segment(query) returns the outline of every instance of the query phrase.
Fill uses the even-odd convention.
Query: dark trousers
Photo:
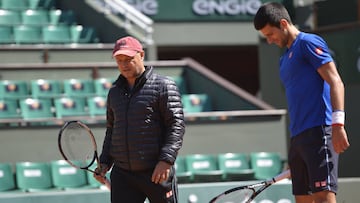
[[[144,203],[146,197],[152,203],[178,203],[178,191],[176,178],[174,168],[171,169],[170,175],[168,180],[160,184],[156,184],[151,181],[152,170],[148,171],[144,171],[138,172],[129,171],[114,167],[111,172],[111,203]]]

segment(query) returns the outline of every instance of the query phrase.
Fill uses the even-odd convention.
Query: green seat
[[[64,93],[68,96],[75,97],[79,97],[94,96],[95,94],[94,88],[94,84],[93,80],[81,79],[68,79],[63,81],[64,91]]]
[[[212,110],[211,103],[209,96],[206,94],[185,94],[183,95],[182,96],[182,101],[185,113],[204,112]]]
[[[99,78],[94,80],[94,86],[96,95],[103,96],[107,96],[107,95],[109,91],[112,86],[112,84],[114,81],[113,79],[107,78]]]
[[[24,25],[19,25],[21,26],[15,26],[13,29],[14,35],[14,40],[16,44],[37,44],[42,43],[42,38],[41,29],[40,27]]]
[[[96,31],[93,27],[87,27],[80,25],[72,25],[74,26],[70,26],[70,29],[72,41],[74,43],[93,43],[98,42]]]
[[[71,25],[76,24],[76,20],[74,12],[71,10],[66,10],[54,9],[49,11],[49,21],[51,25]]]
[[[238,181],[253,180],[254,178],[254,171],[250,166],[249,160],[247,154],[241,153],[223,153],[218,155],[218,157],[219,169],[223,171],[223,180],[226,181]]]
[[[107,104],[106,97],[99,96],[95,96],[93,97],[88,97],[87,100],[87,104],[90,116],[105,116],[106,114],[106,106]]]
[[[173,76],[175,77],[171,77],[175,82],[177,86],[178,87],[180,92],[182,95],[187,94],[188,90],[187,92],[187,85],[184,77],[182,76]]]
[[[282,171],[283,167],[282,159],[281,158],[279,154],[274,152],[254,152],[250,154],[250,158],[251,166],[254,171],[255,172],[254,177],[259,180],[263,180],[271,178],[278,174]]]
[[[192,178],[191,178],[193,182],[217,182],[222,181],[222,171],[219,170],[216,156],[208,154],[194,154],[190,155],[186,155],[186,164],[188,171],[190,171],[192,175]]]
[[[0,44],[9,44],[14,43],[13,32],[13,31],[12,27],[8,26],[1,26],[0,24]]]
[[[9,10],[4,10],[0,9],[0,25],[3,26],[12,26],[21,24],[21,16],[19,11]]]
[[[27,0],[1,0],[0,3],[0,5],[2,9],[17,10],[24,10],[29,8],[29,5]]]
[[[10,163],[0,163],[0,192],[2,191],[6,191],[13,190],[16,188],[14,176],[14,174],[12,170],[12,167]]]
[[[85,186],[88,184],[85,170],[78,169],[74,167],[69,164],[64,160],[56,160],[51,162],[52,181],[54,186],[55,187],[61,189],[69,189],[80,188]],[[76,161],[72,161],[75,163],[76,165]]]
[[[28,85],[26,81],[16,80],[0,80],[0,97],[5,98],[15,98],[13,99],[25,98],[29,96],[29,92]]]
[[[53,187],[50,167],[48,163],[44,162],[20,162],[16,163],[16,179],[17,187],[22,190],[24,191],[28,191],[47,190]]]
[[[28,5],[29,9],[36,9],[36,10],[40,9],[49,10],[53,8],[55,8],[55,0],[26,0],[28,1]]]
[[[13,118],[21,118],[21,114],[20,116],[19,111],[18,101],[14,99],[0,99],[0,119]]]
[[[45,119],[54,118],[54,116],[52,110],[52,101],[49,99],[44,99],[29,98],[21,100],[20,101],[20,108],[23,119],[32,121],[36,121],[36,119]]]
[[[61,98],[56,98],[54,99],[55,105],[55,110],[57,119],[58,118],[68,117],[75,116],[88,116],[88,112],[86,111],[86,107],[85,98],[75,97],[77,98],[67,97],[63,97]]]
[[[24,25],[39,26],[43,26],[49,24],[49,18],[48,11],[44,10],[36,10],[28,9],[30,10],[25,10],[21,12],[22,20],[22,24]]]
[[[62,94],[62,82],[56,80],[38,79],[36,80],[32,80],[31,83],[31,93],[33,98],[53,98],[60,97]]]
[[[43,39],[44,43],[49,44],[64,44],[71,43],[71,37],[70,30],[69,26],[63,25],[51,25],[47,26],[43,26],[42,29]]]
[[[186,162],[185,161],[185,157],[183,156],[178,156],[176,160],[174,165],[176,173],[176,176],[179,183],[187,183],[191,182],[191,176],[192,178],[191,172],[187,170]]]

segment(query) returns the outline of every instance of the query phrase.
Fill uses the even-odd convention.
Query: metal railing
[[[152,45],[154,43],[152,33],[153,35],[153,20],[146,16],[123,0],[86,0],[86,2],[96,10],[105,14],[107,18],[119,26],[123,27],[128,33],[133,35],[139,39],[139,40],[144,42],[148,45]]]

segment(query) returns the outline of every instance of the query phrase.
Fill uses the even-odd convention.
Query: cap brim
[[[131,50],[120,50],[116,51],[114,54],[113,52],[113,57],[117,56],[118,55],[124,55],[132,57],[136,55],[137,53],[137,51]]]

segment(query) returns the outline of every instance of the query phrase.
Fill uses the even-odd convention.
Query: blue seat
[[[0,44],[9,44],[14,43],[13,32],[12,27],[10,26],[0,26]]]
[[[13,99],[26,98],[28,95],[29,97],[29,90],[28,86],[27,81],[17,80],[0,80],[0,98],[15,98]]]
[[[44,43],[49,44],[64,44],[71,43],[71,35],[69,26],[63,25],[50,25],[48,26],[43,26],[42,29],[43,39]]]
[[[48,25],[49,23],[49,18],[48,11],[46,10],[36,10],[28,9],[30,10],[25,10],[21,12],[22,20],[22,24],[24,25],[41,26]]]
[[[212,107],[210,99],[208,95],[206,94],[186,94],[182,95],[182,101],[184,108],[184,112],[189,113],[198,112],[202,112],[211,111],[212,109]]]
[[[7,191],[12,190],[16,188],[15,182],[15,178],[14,174],[12,170],[12,167],[10,163],[0,163],[0,192],[3,191]]]
[[[53,184],[56,188],[63,189],[70,189],[81,188],[87,185],[88,184],[87,179],[87,175],[85,170],[78,169],[74,167],[69,164],[64,160],[54,160],[56,161],[51,161],[51,168],[52,180]],[[76,163],[76,160],[74,160],[73,163]]]
[[[29,9],[36,9],[36,10],[40,9],[49,10],[55,8],[55,3],[56,3],[55,1],[57,0],[26,0],[28,1],[28,5]]]
[[[95,95],[94,86],[94,81],[90,79],[78,79],[75,78],[71,79],[67,79],[63,81],[63,83],[64,91],[65,95],[72,97],[82,97],[93,96]]]
[[[80,25],[74,25],[70,27],[72,42],[75,43],[93,43],[98,42],[96,31],[93,27],[87,27]]]
[[[252,152],[250,155],[250,162],[255,174],[254,175],[255,178],[259,180],[263,180],[271,178],[278,174],[282,171],[283,167],[283,162],[281,158],[279,153],[273,152]]]
[[[22,190],[25,191],[33,191],[48,190],[52,188],[53,187],[50,167],[48,163],[44,162],[17,162],[16,165],[16,179],[17,187]]]
[[[0,0],[0,5],[2,9],[15,10],[24,10],[29,8],[29,2],[26,0]]]
[[[93,97],[88,97],[87,100],[87,104],[89,111],[90,116],[105,116],[106,114],[107,101],[105,97],[99,96],[95,96]]]
[[[48,99],[27,98],[25,99],[20,100],[20,108],[23,119],[32,121],[33,120],[40,119],[45,119],[54,118],[54,115],[52,111],[52,100]]]
[[[58,9],[54,9],[49,11],[49,23],[52,25],[71,25],[76,24],[76,20],[74,12],[71,10],[64,10]]]
[[[18,101],[14,99],[0,99],[0,119],[15,118],[21,118],[19,111]]]
[[[191,178],[193,182],[218,182],[222,181],[222,171],[218,169],[217,157],[213,155],[209,154],[189,154],[191,155],[186,155],[186,162],[187,170],[191,172],[192,176]]]
[[[31,80],[31,93],[33,98],[53,98],[60,97],[62,94],[62,82],[61,82],[57,80],[41,79]]]
[[[0,9],[0,25],[3,26],[3,25],[8,26],[12,26],[21,24],[21,16],[19,11],[9,10],[4,10]]]
[[[105,96],[106,97],[109,91],[112,86],[112,84],[114,81],[114,79],[108,78],[99,78],[94,80],[94,86],[96,95],[103,96]]]
[[[14,40],[16,44],[38,44],[44,42],[42,41],[41,28],[39,27],[23,25],[19,25],[21,26],[16,26],[12,29],[14,29]]]
[[[55,105],[55,110],[57,119],[58,118],[68,117],[75,116],[87,116],[89,115],[86,109],[86,102],[84,98],[76,97],[73,98],[69,97],[61,97],[63,98],[58,98],[54,99]]]
[[[254,178],[254,171],[255,170],[251,169],[249,158],[247,154],[241,153],[221,153],[223,154],[218,154],[218,157],[219,169],[223,171],[223,180],[226,181],[238,181],[253,180]]]

